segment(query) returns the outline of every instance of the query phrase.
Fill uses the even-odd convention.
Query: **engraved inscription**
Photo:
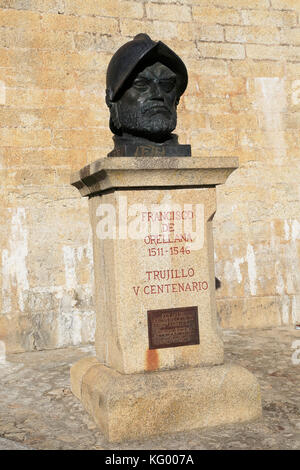
[[[136,157],[159,157],[166,156],[166,150],[164,147],[160,147],[148,145],[142,146],[144,145],[141,145],[137,147],[137,148],[134,155]]]
[[[181,308],[177,308],[154,310],[150,310],[147,312],[148,318],[148,327],[149,349],[155,349],[173,347],[200,344],[198,321],[198,307],[183,307]]]

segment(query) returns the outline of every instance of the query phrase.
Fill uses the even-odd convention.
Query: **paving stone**
[[[225,346],[225,361],[238,364],[250,370],[258,379],[262,389],[263,415],[261,419],[252,423],[230,425],[202,430],[194,430],[182,433],[170,434],[142,441],[133,441],[117,445],[108,443],[77,399],[70,392],[69,368],[71,364],[83,357],[94,354],[92,346],[51,350],[8,355],[6,364],[11,364],[11,373],[0,371],[1,382],[0,387],[0,448],[71,449],[125,450],[154,449],[176,450],[227,449],[300,449],[300,400],[299,396],[300,366],[292,363],[293,342],[300,339],[300,332],[291,327],[282,327],[269,329],[225,330],[223,335]]]
[[[0,439],[0,450],[35,450],[33,449],[28,447],[20,444],[17,442],[12,441],[7,439],[1,438]]]

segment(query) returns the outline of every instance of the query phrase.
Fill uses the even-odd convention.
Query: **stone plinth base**
[[[179,369],[175,370],[136,374],[122,374],[99,363],[95,357],[89,357],[81,360],[71,367],[71,387],[73,392],[80,400],[110,442],[117,442],[142,438],[150,436],[212,426],[248,421],[258,418],[261,414],[261,407],[260,388],[255,377],[245,369],[236,365],[223,365],[208,367]]]

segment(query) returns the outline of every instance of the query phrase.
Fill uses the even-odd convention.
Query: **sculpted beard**
[[[176,110],[170,110],[160,113],[156,111],[152,105],[145,106],[144,108],[137,108],[133,110],[126,108],[119,103],[114,103],[111,109],[111,117],[116,128],[121,130],[126,133],[139,136],[139,135],[150,136],[154,138],[170,134],[175,129],[177,122],[177,117]]]

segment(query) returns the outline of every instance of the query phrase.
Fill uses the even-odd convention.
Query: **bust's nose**
[[[164,101],[164,96],[162,88],[159,82],[159,80],[152,80],[150,86],[150,98],[153,100]]]

